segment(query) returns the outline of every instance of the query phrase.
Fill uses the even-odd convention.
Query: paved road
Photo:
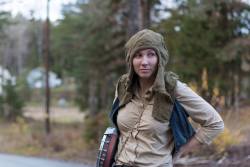
[[[92,166],[81,164],[69,163],[67,162],[50,160],[38,158],[28,157],[12,155],[4,154],[0,154],[0,167],[92,167]]]

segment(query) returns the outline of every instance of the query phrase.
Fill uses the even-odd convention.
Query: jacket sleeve
[[[208,103],[201,97],[198,95],[193,91],[185,84],[179,81],[177,81],[176,90],[176,98],[184,108],[194,122],[198,123],[200,126],[195,135],[195,137],[199,142],[207,144],[210,144],[215,137],[221,132],[223,131],[224,127],[224,123],[222,119],[216,110]]]

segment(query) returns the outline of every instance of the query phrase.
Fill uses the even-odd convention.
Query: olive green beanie
[[[158,69],[155,81],[153,86],[153,90],[158,91],[165,91],[164,76],[165,67],[167,63],[169,58],[167,49],[165,45],[164,39],[162,35],[153,31],[148,29],[144,29],[144,30],[138,32],[130,38],[127,42],[125,46],[126,58],[129,68],[128,77],[128,88],[132,87],[134,75],[134,72],[132,64],[132,60],[136,52],[143,49],[150,49],[148,48],[154,49],[159,58]]]
[[[170,72],[165,72],[165,68],[167,64],[169,57],[167,48],[166,48],[163,36],[160,34],[148,29],[145,29],[138,32],[130,38],[127,42],[125,46],[126,60],[128,64],[129,69],[128,73],[124,75],[119,79],[117,87],[118,91],[118,96],[121,101],[121,105],[129,102],[129,101],[133,96],[133,87],[135,82],[136,76],[133,69],[132,62],[134,56],[139,50],[146,49],[154,49],[158,57],[158,68],[155,80],[152,88],[155,94],[154,97],[153,117],[159,121],[163,122],[169,119],[173,104],[174,98],[174,91],[176,83],[177,77],[174,73]]]

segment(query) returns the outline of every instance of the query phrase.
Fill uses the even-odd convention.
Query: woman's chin
[[[152,75],[148,73],[142,73],[144,74],[140,74],[139,77],[142,79],[151,79],[151,77]]]

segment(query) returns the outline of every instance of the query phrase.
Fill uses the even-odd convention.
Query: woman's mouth
[[[141,72],[149,72],[151,70],[149,69],[140,69]]]

